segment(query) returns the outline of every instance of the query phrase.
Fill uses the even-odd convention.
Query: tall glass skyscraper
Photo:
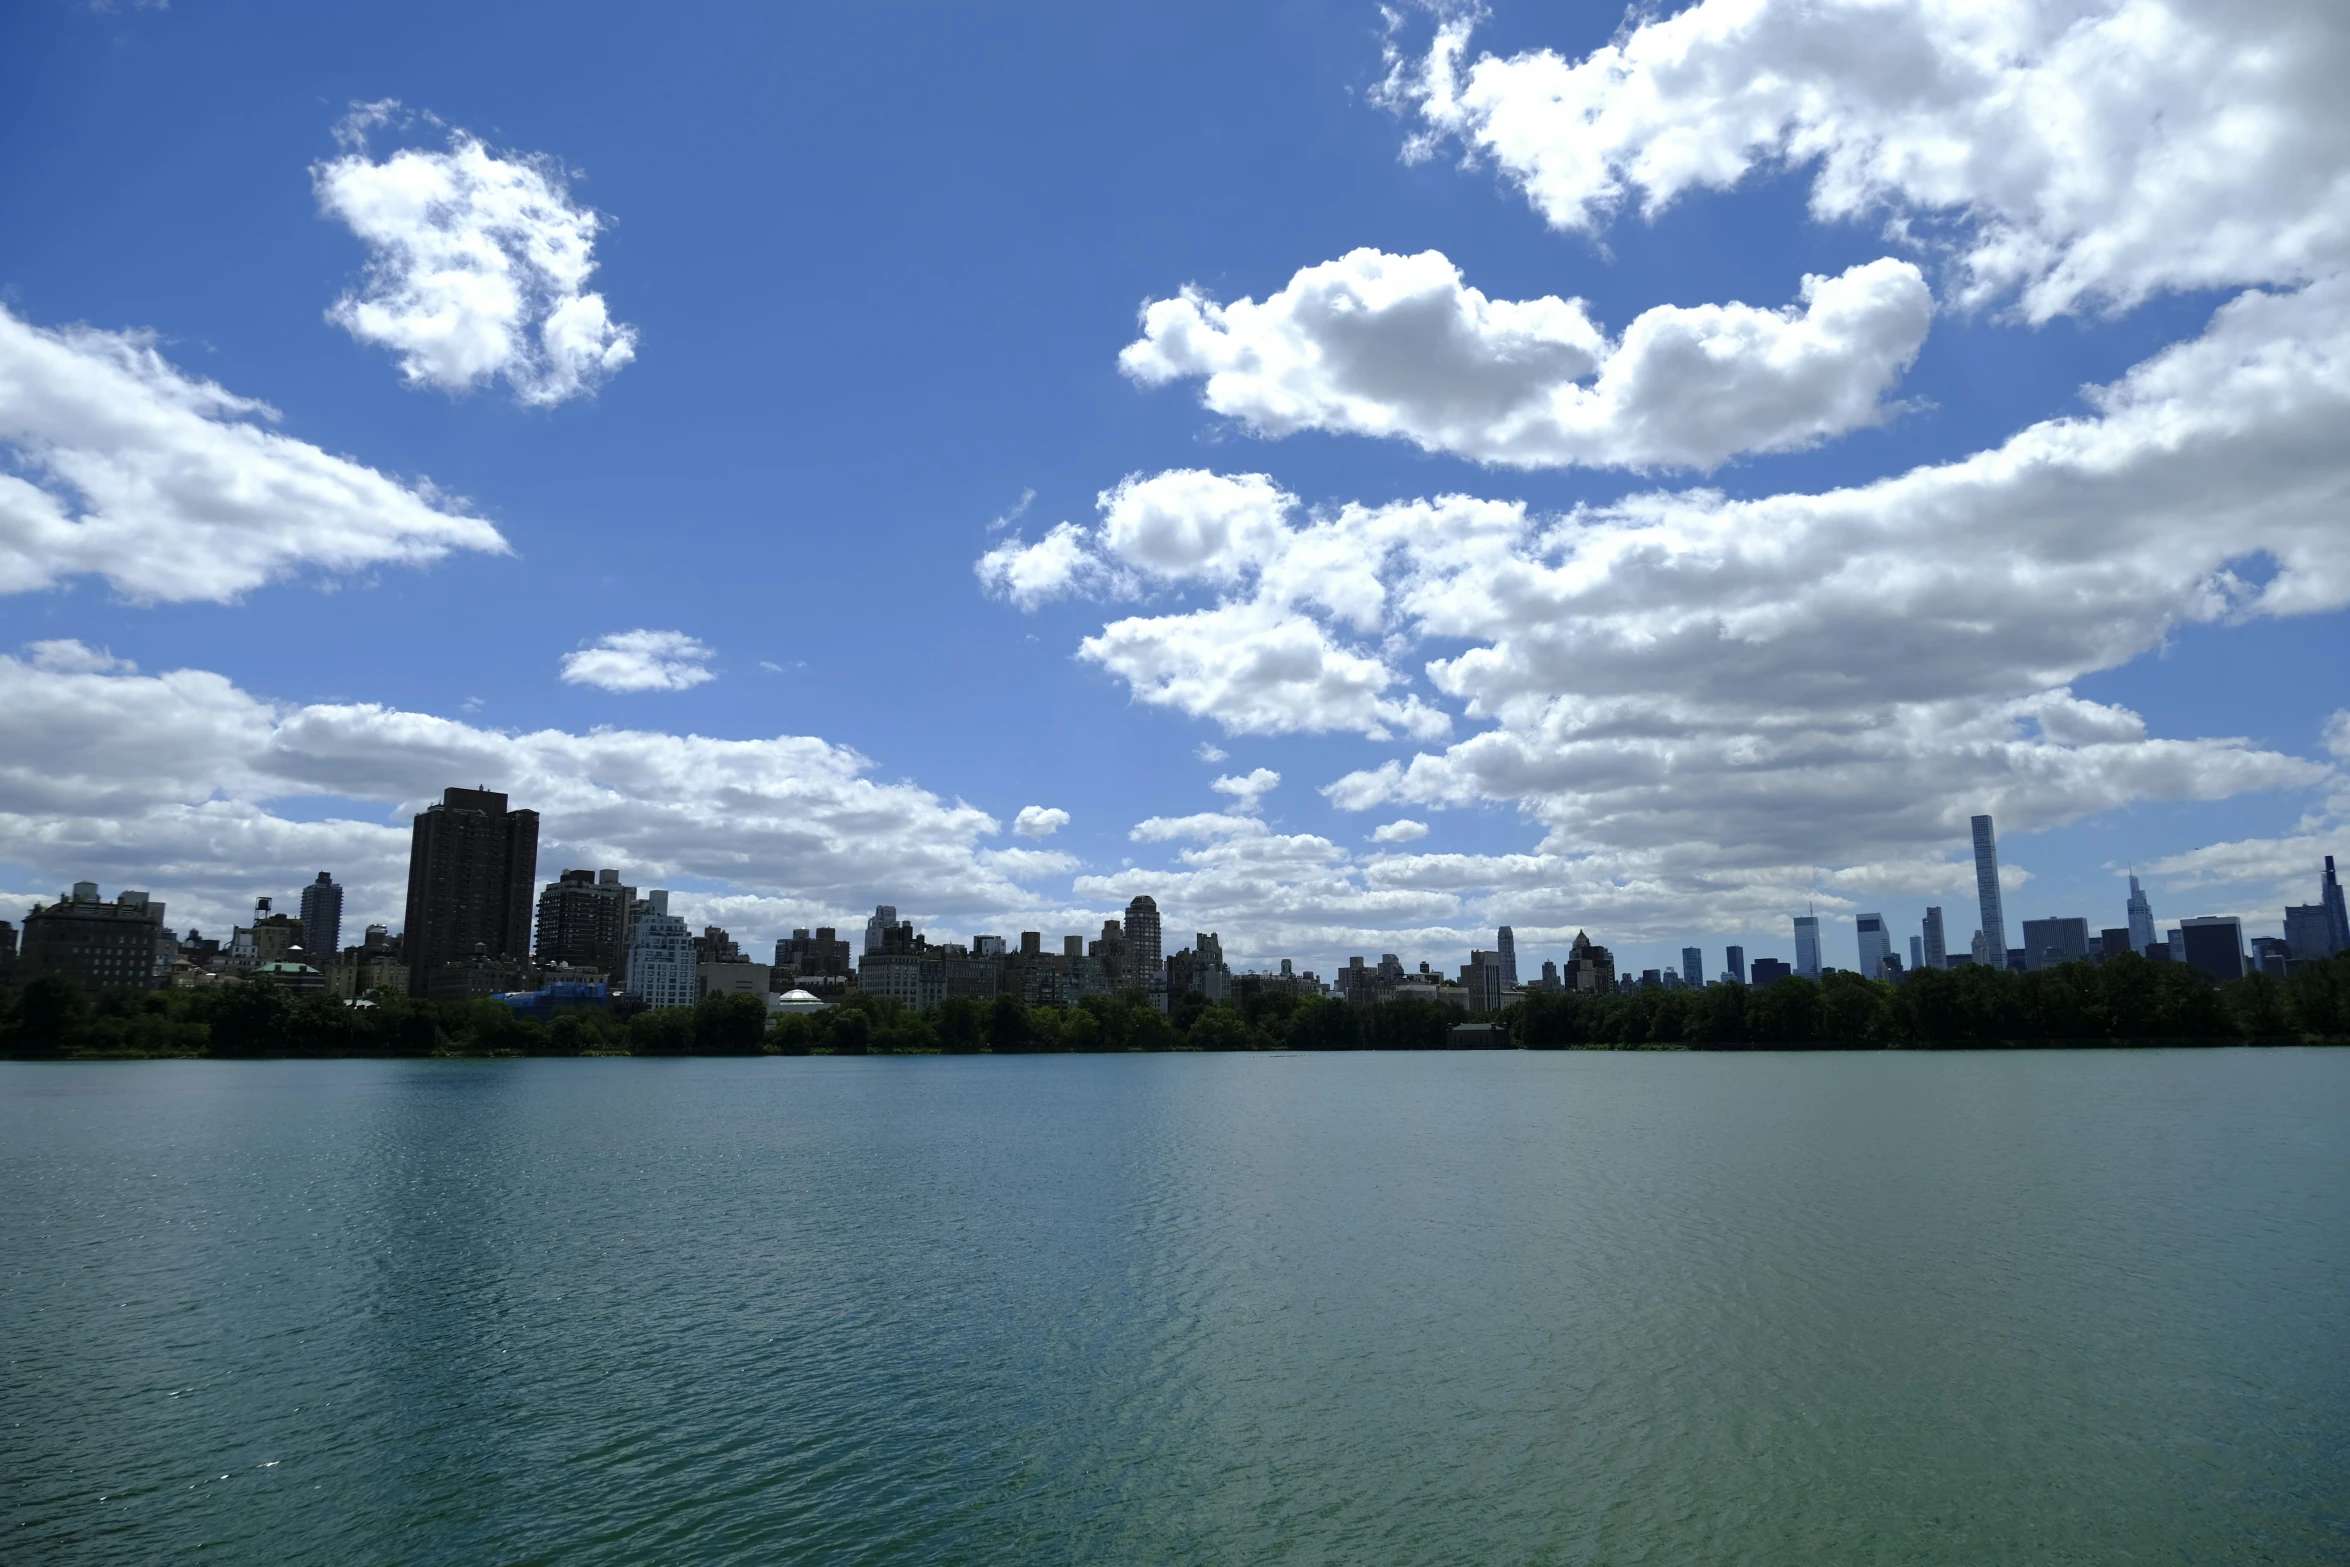
[[[1939,906],[1929,906],[1925,912],[1922,927],[1923,967],[1942,969],[1947,967],[1947,945],[1943,912]]]
[[[2157,940],[2150,904],[2135,874],[2130,874],[2129,879],[2130,892],[2127,904],[2127,923],[2131,949],[2142,956]]]
[[[1820,975],[1819,923],[1816,915],[1807,915],[1794,917],[1794,934],[1796,953],[1796,973],[1803,977],[1816,980]]]
[[[1504,989],[1518,989],[1519,983],[1514,946],[1514,932],[1511,926],[1500,926],[1497,932],[1497,952],[1500,959]]]
[[[1858,970],[1864,978],[1873,980],[1885,977],[1883,972],[1886,960],[1891,954],[1890,939],[1881,913],[1866,913],[1856,916]]]
[[[2008,950],[1998,872],[1998,861],[1992,817],[1986,814],[1972,817],[1972,834],[1981,923],[1980,928],[1986,940],[1992,966],[2002,968],[2006,967]]]
[[[1681,976],[1685,984],[1693,988],[1701,988],[1705,983],[1702,970],[1702,950],[1696,947],[1685,947],[1682,951]]]

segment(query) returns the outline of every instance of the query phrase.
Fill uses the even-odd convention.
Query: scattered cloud
[[[986,531],[992,534],[1010,527],[1026,514],[1035,499],[1036,492],[1033,486],[1025,489],[1015,503],[990,521]]]
[[[613,692],[682,691],[716,678],[706,664],[716,651],[682,632],[639,629],[605,636],[562,659],[561,678],[568,683],[591,685]]]
[[[135,673],[137,666],[132,661],[114,657],[109,650],[91,648],[75,639],[48,639],[25,644],[26,661],[36,668],[51,673]]]
[[[1120,354],[1121,369],[1144,386],[1203,377],[1202,404],[1266,437],[1315,430],[1393,438],[1486,463],[1529,468],[1568,466],[1711,469],[1739,453],[1794,450],[1888,417],[1882,396],[1913,360],[1929,328],[1934,302],[1917,266],[1889,258],[1801,281],[1800,305],[1772,311],[1742,304],[1653,307],[1610,342],[1579,300],[1495,301],[1465,284],[1456,265],[1435,250],[1405,257],[1361,248],[1340,259],[1302,270],[1266,301],[1218,304],[1194,288],[1144,307],[1142,336]]]
[[[1376,827],[1370,835],[1371,841],[1382,844],[1411,842],[1425,838],[1430,830],[1426,823],[1408,818],[1400,818]]]
[[[1279,785],[1282,777],[1277,771],[1260,767],[1243,776],[1219,776],[1209,785],[1213,790],[1231,797],[1237,810],[1252,814],[1258,811],[1264,796]]]
[[[1229,759],[1229,754],[1212,743],[1203,741],[1195,749],[1195,754],[1201,761],[1212,765],[1223,763]]]
[[[80,879],[145,888],[168,900],[175,925],[218,925],[249,910],[255,893],[287,894],[327,866],[350,888],[347,922],[400,919],[411,816],[452,784],[487,784],[542,812],[541,872],[549,880],[561,866],[618,867],[636,885],[700,884],[680,899],[709,918],[731,908],[752,930],[844,922],[881,900],[953,928],[1085,928],[1101,914],[1028,891],[1028,880],[1068,874],[1075,862],[1036,850],[981,850],[1000,825],[985,813],[908,783],[875,781],[862,755],[811,736],[724,740],[635,729],[509,733],[377,704],[284,704],[245,691],[218,673],[184,669],[149,675],[55,668],[0,654],[0,842],[52,890]],[[52,664],[95,663],[64,654]]]
[[[1070,813],[1062,808],[1048,808],[1031,805],[1024,807],[1017,813],[1013,830],[1017,835],[1032,838],[1042,838],[1050,836],[1069,823]]]
[[[1728,189],[1756,172],[1808,169],[1815,218],[1849,222],[1874,216],[1954,257],[1961,301],[1976,305],[2010,293],[2035,322],[2095,305],[2125,308],[2159,291],[2312,281],[2340,267],[2350,246],[2350,113],[2340,89],[2347,45],[2331,0],[2279,0],[2251,7],[2168,0],[1963,6],[1928,0],[1702,0],[1667,16],[1639,11],[1613,42],[1574,62],[1549,49],[1468,58],[1481,9],[1445,8],[1425,54],[1394,53],[1384,98],[1421,124],[1407,155],[1424,156],[1448,140],[1497,168],[1555,228],[1596,235],[1627,205],[1651,216],[1693,192]]]
[[[0,592],[35,592],[79,575],[99,576],[133,602],[225,601],[308,569],[337,573],[430,562],[457,548],[503,553],[507,546],[495,528],[425,482],[404,483],[271,429],[280,416],[267,405],[186,374],[164,358],[148,333],[32,327],[0,306]]]
[[[601,217],[571,200],[564,166],[545,155],[497,155],[464,130],[451,131],[445,151],[404,148],[377,163],[366,150],[367,132],[399,118],[395,100],[359,106],[337,131],[348,151],[311,169],[321,209],[343,221],[370,249],[365,281],[334,304],[327,317],[362,341],[392,349],[406,381],[458,393],[502,376],[524,404],[551,405],[588,393],[635,358],[636,330],[611,320],[603,295],[587,288]]]

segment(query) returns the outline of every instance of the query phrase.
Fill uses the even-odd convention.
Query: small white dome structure
[[[813,1014],[827,1009],[828,1004],[804,989],[796,988],[779,995],[769,994],[768,1005],[771,1014]]]

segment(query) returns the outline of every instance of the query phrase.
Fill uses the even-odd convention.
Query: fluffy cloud
[[[1384,844],[1410,842],[1425,838],[1430,830],[1426,823],[1408,818],[1400,818],[1375,828],[1370,836],[1373,842]]]
[[[845,922],[880,898],[962,929],[1025,920],[1079,930],[1099,914],[1059,908],[1021,883],[1074,870],[1074,861],[1040,851],[980,849],[999,825],[985,813],[906,783],[875,782],[863,756],[813,737],[723,740],[639,730],[505,732],[370,704],[277,705],[214,673],[183,669],[152,676],[75,671],[52,651],[47,667],[0,655],[0,835],[12,858],[61,886],[80,878],[145,888],[169,900],[175,923],[215,924],[249,910],[254,893],[284,894],[327,867],[351,888],[347,920],[399,919],[412,814],[452,783],[487,784],[542,812],[541,870],[549,879],[560,866],[616,866],[638,885],[701,884],[680,898],[704,917],[736,916],[767,928]]]
[[[2013,291],[2035,321],[2098,302],[2125,307],[2159,290],[2306,282],[2338,268],[2350,247],[2350,109],[2339,87],[2350,66],[2350,39],[2331,0],[2101,0],[2061,5],[2022,0],[1704,0],[1668,16],[1643,20],[1580,61],[1546,50],[1467,59],[1477,12],[1452,9],[1424,57],[1397,59],[1387,98],[1422,118],[1418,154],[1449,138],[1496,165],[1557,228],[1596,233],[1627,203],[1652,214],[1692,191],[1727,189],[1757,170],[1811,168],[1813,213],[1827,221],[1886,215],[1900,232],[1949,239],[1969,301]]]
[[[1031,805],[1022,808],[1016,815],[1013,831],[1021,837],[1041,838],[1050,836],[1069,823],[1070,813],[1064,809],[1042,807]]]
[[[275,410],[179,371],[144,334],[32,327],[0,307],[0,592],[32,592],[81,574],[100,576],[133,601],[223,601],[310,568],[336,573],[433,561],[455,548],[503,552],[499,532],[426,484],[406,484],[273,430]]]
[[[1263,734],[1356,729],[1382,740],[1396,730],[1425,739],[1448,732],[1451,719],[1415,694],[1387,695],[1405,679],[1372,654],[1346,647],[1311,617],[1253,600],[1185,614],[1117,620],[1081,644],[1080,654],[1126,682],[1138,700],[1212,718],[1229,732]]]
[[[561,678],[569,683],[591,685],[615,692],[668,691],[684,690],[716,678],[706,664],[716,651],[682,632],[640,629],[606,636],[564,657],[561,666]]]
[[[1305,269],[1261,304],[1249,298],[1221,306],[1193,289],[1144,308],[1143,336],[1120,354],[1121,369],[1144,385],[1202,376],[1204,405],[1270,437],[1307,429],[1406,439],[1422,448],[1510,466],[1714,467],[1738,453],[1790,450],[1885,418],[1881,396],[1913,359],[1931,322],[1932,298],[1915,264],[1889,258],[1854,267],[1838,277],[1805,277],[1799,306],[1776,312],[1740,304],[1650,308],[1614,342],[1609,342],[1578,300],[1494,301],[1468,285],[1442,253],[1396,256],[1361,248],[1341,259]]]
[[[2292,837],[2181,858],[2180,878],[2303,861],[2350,806],[2335,765],[2226,736],[2157,736],[2136,712],[2081,696],[2075,683],[2160,649],[2173,628],[2350,606],[2350,277],[2350,101],[2337,92],[2350,36],[2322,6],[2162,3],[1955,6],[1930,0],[1702,0],[1575,63],[1544,52],[1470,62],[1471,13],[1446,14],[1427,55],[1397,62],[1390,99],[1503,171],[1559,227],[1596,233],[1627,204],[1649,210],[1771,167],[1807,167],[1818,217],[1882,216],[1894,240],[1950,260],[1957,295],[1972,306],[2012,298],[2027,318],[2128,305],[2157,291],[2259,284],[2217,308],[2205,329],[2086,394],[2086,415],[2042,421],[1975,455],[1840,489],[1734,501],[1708,490],[1649,493],[1552,517],[1465,497],[1311,512],[1294,503],[1186,580],[1134,567],[1141,582],[1212,586],[1214,603],[1109,624],[1081,650],[1151,700],[1242,728],[1401,727],[1370,706],[1422,675],[1478,732],[1338,779],[1325,792],[1342,808],[1513,804],[1545,830],[1534,855],[1343,855],[1287,845],[1248,815],[1165,819],[1153,834],[1197,839],[1178,874],[1128,870],[1102,887],[1221,889],[1273,909],[1309,890],[1334,921],[1372,892],[1420,897],[1415,917],[1450,927],[1506,909],[1522,931],[1593,920],[1635,937],[1772,924],[1791,905],[1964,889],[1964,818],[1987,809],[2014,835],[2144,800],[2214,800],[2254,790],[2330,790],[2325,806]],[[1207,403],[1268,434],[1308,427],[1396,436],[1492,461],[1530,461],[1559,437],[1557,387],[1595,396],[1635,335],[1610,348],[1571,303],[1489,301],[1440,258],[1358,254],[1302,272],[1270,300],[1218,306],[1195,293],[1153,306],[1124,366],[1142,381],[1204,376]],[[1922,312],[1923,275],[1883,261],[1833,281]],[[1889,370],[1830,416],[1798,429],[1798,441],[1874,410]],[[1896,370],[1916,344],[1907,324],[1881,339]],[[1082,543],[1105,571],[1124,558],[1100,535]]]
[[[1252,541],[1241,589],[1206,608],[1109,623],[1080,650],[1151,700],[1247,730],[1403,727],[1380,709],[1418,647],[1427,679],[1484,729],[1444,749],[1348,775],[1328,790],[1342,808],[1512,802],[1546,828],[1545,852],[1585,861],[1604,844],[1611,890],[1590,887],[1607,908],[1636,886],[1657,906],[1735,908],[1729,893],[1697,899],[1701,866],[1777,897],[1824,886],[1914,884],[1922,850],[1957,840],[1971,812],[1992,809],[2010,832],[2054,826],[2142,799],[2193,800],[2324,784],[2328,766],[2228,737],[2155,737],[2136,713],[2078,697],[2071,683],[2154,650],[2179,625],[2350,605],[2350,464],[2338,436],[2350,416],[2350,284],[2330,279],[2287,294],[2248,293],[2218,310],[2207,330],[2091,393],[2093,416],[2040,422],[1992,450],[1855,488],[1733,502],[1711,492],[1652,493],[1554,518],[1458,497],[1306,515],[1292,506],[1278,535]],[[1377,645],[1346,646],[1347,630],[1379,634]]]
[[[1258,810],[1264,797],[1280,784],[1281,774],[1271,769],[1260,767],[1245,775],[1217,777],[1210,785],[1212,789],[1233,798],[1237,810],[1253,813]]]
[[[407,382],[457,391],[503,376],[524,404],[555,404],[591,390],[634,358],[636,331],[611,320],[603,296],[587,288],[600,217],[571,201],[563,166],[548,157],[494,155],[477,139],[459,130],[443,152],[404,149],[377,163],[361,147],[312,168],[320,207],[345,222],[371,251],[364,285],[339,299],[327,315],[355,337],[393,350]],[[345,123],[344,140],[357,143],[397,105],[367,105]]]
[[[1032,545],[1016,534],[984,554],[974,565],[983,589],[1027,612],[1050,600],[1106,582],[1103,565],[1090,548],[1087,531],[1063,521]]]

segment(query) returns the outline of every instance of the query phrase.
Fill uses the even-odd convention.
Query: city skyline
[[[880,900],[943,932],[1090,931],[1144,894],[1241,960],[1483,950],[1509,925],[1521,974],[1601,930],[1627,968],[1678,968],[1687,943],[1788,955],[1787,915],[1815,904],[1838,967],[1870,914],[1901,940],[1938,906],[1960,951],[1977,925],[1968,817],[1997,817],[2004,918],[2127,923],[2112,889],[2134,870],[2166,924],[2187,908],[2266,930],[2345,835],[2350,571],[2344,223],[2318,157],[2350,112],[2290,15],[2153,4],[2151,33],[2111,6],[2000,9],[1995,48],[1932,8],[1693,8],[1670,17],[1360,6],[1034,12],[1032,36],[965,15],[736,15],[626,49],[595,18],[73,6],[11,14],[0,128],[28,151],[1,176],[0,333],[0,898],[19,907],[81,879],[153,890],[179,921],[222,930],[332,867],[345,930],[400,920],[409,820],[454,779],[531,802],[549,821],[542,858],[666,887],[686,920],[765,932],[857,922]],[[1700,84],[1757,77],[1794,94],[1751,145]],[[2014,182],[1969,163],[1929,186],[1905,149],[2019,147]],[[837,61],[881,56],[909,87],[878,126]],[[460,273],[511,309],[434,293]]]

